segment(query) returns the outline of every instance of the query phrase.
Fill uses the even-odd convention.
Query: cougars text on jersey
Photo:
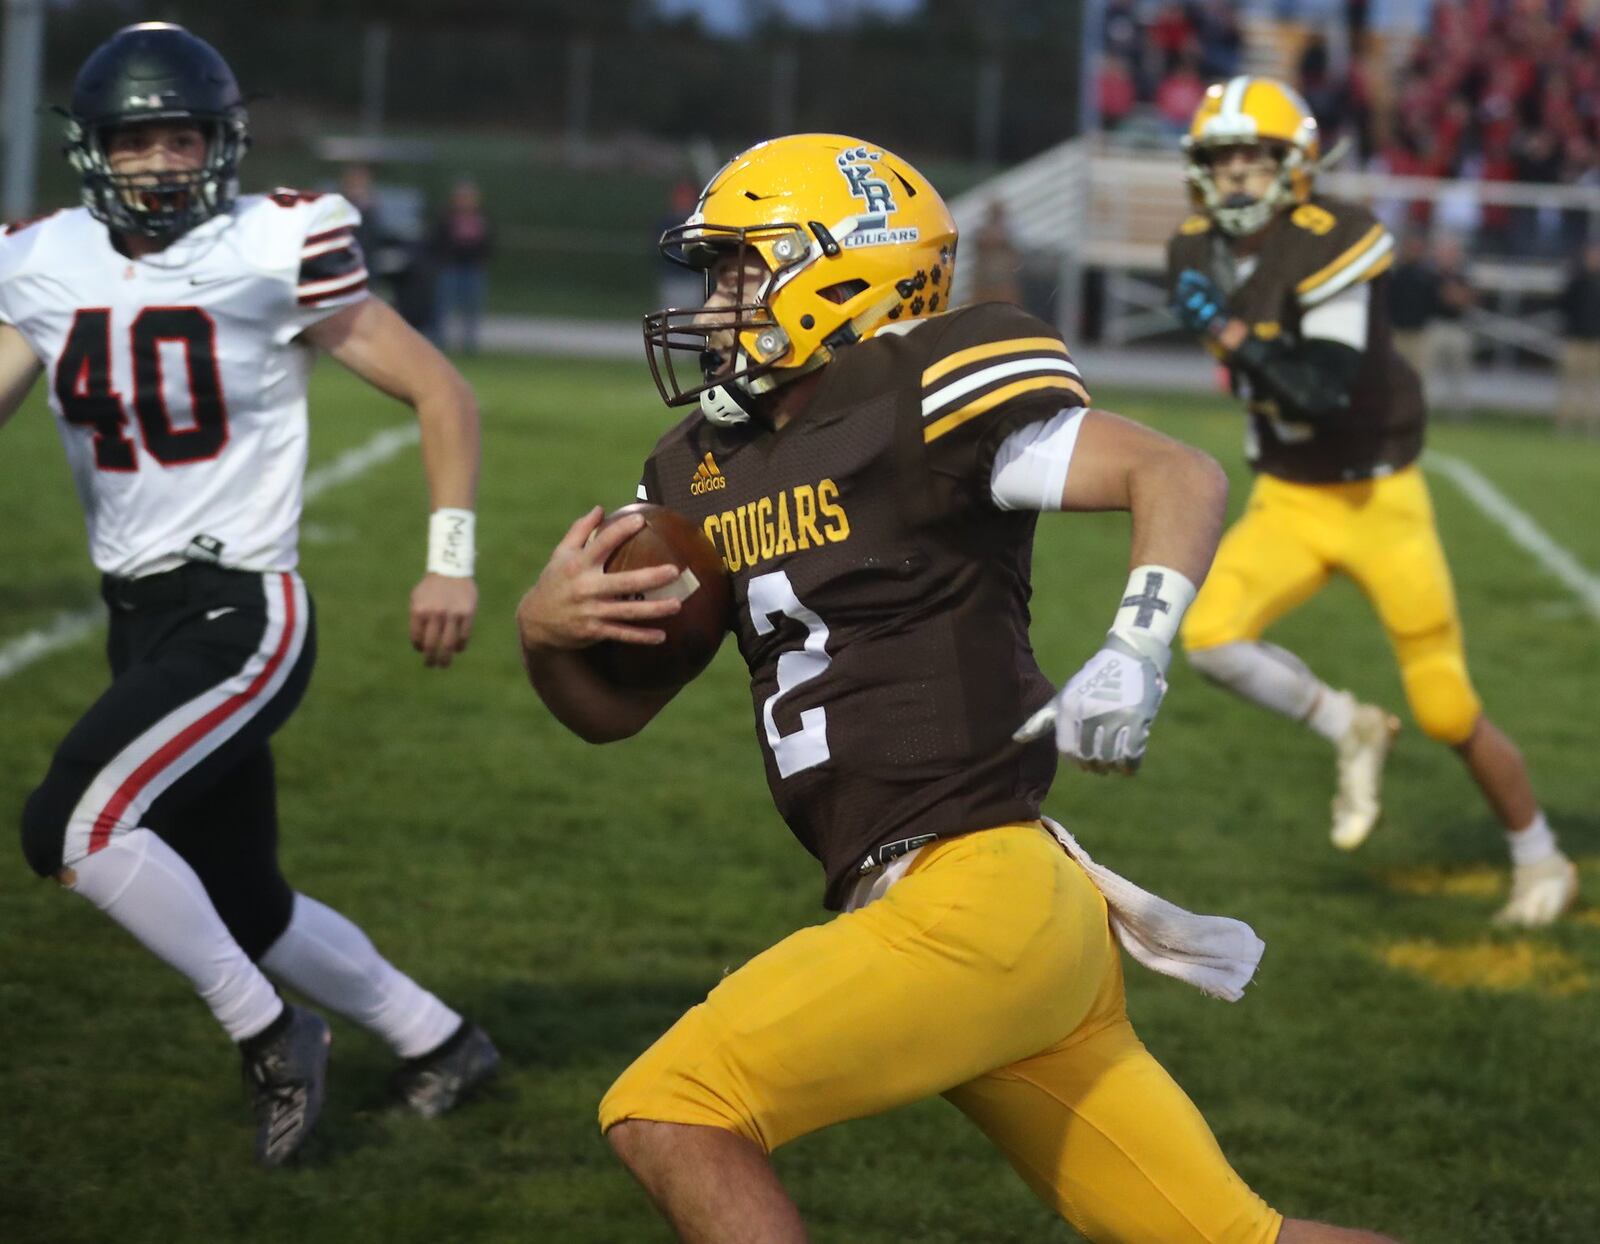
[[[989,499],[988,480],[996,448],[1009,432],[1085,402],[1088,396],[1059,336],[1016,308],[986,305],[933,318],[842,351],[827,368],[810,407],[776,434],[757,424],[721,429],[694,415],[665,435],[646,464],[643,494],[699,521],[734,576],[737,638],[750,673],[752,697],[770,788],[786,823],[824,866],[831,906],[885,844],[973,830],[1035,816],[1056,766],[1053,744],[1016,745],[1010,731],[1052,693],[1028,644],[1028,572],[1035,515],[997,511]]]

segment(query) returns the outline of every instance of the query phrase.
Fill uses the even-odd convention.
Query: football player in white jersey
[[[215,49],[177,25],[150,23],[124,28],[91,55],[77,75],[67,127],[67,156],[82,177],[83,206],[8,228],[0,239],[0,424],[10,417],[42,373],[79,494],[110,617],[111,686],[73,727],[23,810],[22,843],[31,867],[88,899],[191,982],[240,1049],[257,1119],[256,1158],[274,1167],[298,1151],[320,1113],[330,1032],[321,1016],[282,1000],[269,976],[377,1033],[402,1058],[394,1088],[412,1110],[436,1116],[493,1073],[499,1058],[486,1034],[387,962],[353,922],[289,886],[277,867],[274,775],[268,740],[302,698],[315,660],[312,601],[294,566],[307,446],[306,388],[315,348],[416,410],[432,507],[425,574],[411,595],[410,638],[429,666],[445,666],[468,642],[477,603],[472,561],[479,419],[471,390],[451,365],[384,303],[368,296],[354,207],[335,194],[238,195],[236,169],[247,143],[245,108],[231,70]]]

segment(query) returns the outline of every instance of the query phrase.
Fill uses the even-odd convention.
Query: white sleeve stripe
[[[1319,305],[1369,275],[1376,276],[1383,268],[1388,266],[1395,243],[1393,235],[1386,232],[1358,261],[1317,287],[1300,296],[1300,306],[1308,309]]]
[[[352,234],[356,226],[354,221],[309,234],[304,240],[303,245],[308,246],[339,236],[347,236]]]
[[[1035,355],[986,368],[936,390],[923,399],[921,409],[925,419],[982,389],[987,388],[1005,379],[1025,373],[1062,372],[1076,379],[1081,379],[1078,369],[1070,362],[1057,356]]]
[[[302,261],[314,258],[327,253],[350,248],[354,239],[352,234],[345,232],[340,235],[321,242],[308,245],[303,248],[301,254]]]
[[[649,501],[649,496],[645,484],[642,482],[637,485],[636,492],[636,498],[640,501]]]
[[[356,271],[321,281],[302,283],[297,288],[297,295],[301,298],[314,298],[328,295],[347,286],[352,286],[365,282],[368,277],[368,271],[364,267]]]
[[[991,473],[990,498],[998,509],[1012,511],[1029,510],[1043,512],[1059,511],[1078,435],[1086,407],[1065,408],[1049,420],[1024,426],[1011,433],[999,446]]]

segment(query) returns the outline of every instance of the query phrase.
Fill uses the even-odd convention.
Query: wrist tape
[[[1182,616],[1196,595],[1196,586],[1182,573],[1162,565],[1146,564],[1133,569],[1110,631],[1157,663],[1164,673],[1170,660],[1170,647],[1177,633]]]
[[[456,508],[440,508],[430,515],[426,570],[430,573],[457,578],[472,578],[474,573],[475,551],[475,514],[471,510]]]

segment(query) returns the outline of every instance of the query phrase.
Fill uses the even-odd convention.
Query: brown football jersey
[[[1012,305],[984,304],[896,327],[842,351],[824,370],[810,405],[777,433],[757,422],[726,429],[693,414],[661,438],[645,467],[640,496],[691,516],[702,525],[733,576],[737,640],[750,672],[752,701],[770,788],[781,816],[826,871],[825,903],[836,909],[857,875],[924,835],[948,836],[1036,816],[1056,768],[1053,740],[1017,745],[1009,736],[1054,690],[1035,662],[1028,636],[1029,572],[1035,513],[999,511],[990,498],[989,479],[998,445],[1011,431],[1089,401],[1059,335]]]
[[[1388,273],[1394,246],[1392,235],[1365,207],[1320,197],[1274,217],[1252,259],[1234,259],[1227,238],[1203,214],[1190,217],[1168,243],[1168,285],[1173,288],[1181,271],[1192,268],[1208,274],[1226,294],[1226,311],[1247,323],[1257,337],[1297,341],[1304,314],[1354,285],[1371,284],[1367,342],[1346,410],[1313,423],[1296,420],[1269,397],[1252,394],[1248,375],[1231,368],[1232,390],[1246,402],[1251,424],[1245,452],[1254,468],[1287,481],[1317,483],[1362,479],[1389,473],[1413,462],[1421,452],[1425,412],[1420,378],[1394,347],[1388,304]]]

